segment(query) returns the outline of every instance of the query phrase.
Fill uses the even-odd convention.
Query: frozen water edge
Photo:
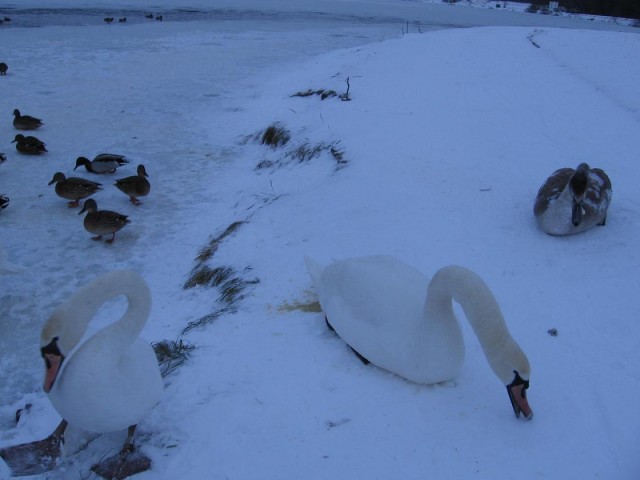
[[[3,334],[0,338],[6,372],[21,365],[22,373],[5,378],[0,389],[2,404],[12,402],[41,383],[36,341],[38,328],[53,304],[100,271],[121,267],[147,269],[157,263],[147,257],[158,244],[172,245],[173,255],[162,262],[164,272],[148,273],[161,279],[167,274],[175,276],[176,287],[181,285],[197,249],[223,224],[216,217],[198,227],[206,230],[191,235],[192,217],[206,218],[220,191],[210,177],[234,159],[234,152],[216,142],[229,140],[223,113],[240,111],[264,78],[284,66],[333,49],[357,45],[397,35],[400,26],[385,24],[364,27],[337,23],[312,24],[241,21],[215,23],[195,21],[130,26],[113,35],[106,35],[107,26],[13,29],[0,31],[3,45],[11,52],[4,93],[16,107],[45,119],[45,127],[34,133],[46,142],[51,153],[36,159],[20,157],[9,143],[4,149],[10,160],[3,166],[2,189],[12,200],[11,208],[3,212],[3,225],[7,232],[2,241],[8,252],[19,252],[25,238],[48,236],[32,246],[28,258],[13,257],[13,261],[36,273],[28,291],[7,277],[0,309]],[[90,242],[82,228],[82,218],[67,210],[46,184],[57,170],[105,183],[104,196],[98,197],[99,206],[131,215],[132,225],[119,233],[113,249],[105,250],[102,244]],[[93,177],[72,168],[78,155],[92,156],[103,151],[122,153],[130,159],[132,171],[139,162],[148,166],[153,195],[141,208],[131,209],[115,189],[109,188],[114,178],[134,174],[125,168],[113,176]],[[41,195],[34,198],[27,188],[10,188],[28,181],[42,185]],[[15,133],[9,120],[0,127],[2,138],[12,139]],[[68,246],[52,257],[49,242]],[[26,75],[31,79],[28,89],[23,79]]]

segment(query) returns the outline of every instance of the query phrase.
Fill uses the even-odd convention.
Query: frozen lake
[[[424,30],[440,28],[484,26],[536,26],[617,30],[626,28],[612,24],[593,22],[585,25],[584,20],[570,17],[531,14],[505,10],[408,1],[397,4],[386,4],[382,2],[345,1],[300,2],[282,0],[260,4],[246,0],[235,2],[227,1],[216,1],[216,9],[206,5],[175,8],[170,1],[164,8],[162,2],[154,3],[154,7],[144,9],[134,8],[126,2],[113,2],[108,6],[92,8],[79,8],[62,3],[59,8],[50,8],[57,2],[52,2],[45,8],[28,6],[39,2],[23,2],[18,6],[10,3],[0,4],[0,18],[9,17],[12,21],[4,24],[3,28],[37,27],[48,26],[85,26],[103,24],[106,17],[114,18],[114,23],[125,17],[127,25],[150,22],[148,15],[162,16],[163,21],[174,22],[200,21],[213,22],[225,29],[236,25],[238,29],[247,27],[246,22],[256,22],[262,27],[269,24],[277,30],[288,30],[302,25],[306,28],[332,28],[340,24],[353,27],[395,25],[395,31],[408,23],[413,28]]]

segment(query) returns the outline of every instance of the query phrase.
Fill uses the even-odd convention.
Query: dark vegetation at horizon
[[[558,0],[562,10],[571,13],[576,13],[627,18],[640,19],[640,1],[636,0]],[[519,3],[529,3],[544,8],[548,7],[548,1],[540,1],[540,3],[532,2],[529,0],[510,0]]]

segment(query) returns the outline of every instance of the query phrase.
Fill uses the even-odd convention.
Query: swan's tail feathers
[[[308,256],[305,256],[305,260],[306,268],[311,278],[315,287],[319,284],[320,279],[323,269],[321,265],[314,260]]]

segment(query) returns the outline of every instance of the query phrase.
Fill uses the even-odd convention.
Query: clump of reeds
[[[160,367],[162,377],[165,377],[172,373],[186,362],[190,354],[196,347],[192,344],[181,339],[180,339],[176,341],[170,340],[164,340],[151,344],[154,350]]]

